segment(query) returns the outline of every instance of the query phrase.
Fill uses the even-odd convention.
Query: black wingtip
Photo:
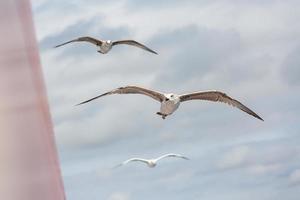
[[[75,40],[72,40],[59,44],[53,47],[55,48],[63,46],[70,43],[78,41],[76,40],[78,39],[73,39]]]
[[[66,44],[59,44],[61,45],[57,45],[52,48],[57,48],[62,46]]]
[[[76,106],[78,106],[86,103],[92,100],[90,98],[89,100],[81,102],[75,105]]]
[[[70,42],[69,40],[68,42],[62,43],[55,46],[52,48],[57,48],[62,46]]]
[[[147,47],[146,46],[144,50],[146,50],[154,54],[158,55],[159,54],[155,51]]]
[[[74,106],[77,106],[90,102],[88,101],[92,101],[90,100],[92,99],[85,101],[79,103]]]
[[[93,98],[87,100],[75,105],[76,106],[78,106],[89,102],[101,97],[106,95],[110,93],[111,92],[107,92],[105,93],[100,95]]]
[[[264,121],[263,118],[262,119],[259,115],[252,111],[252,112],[248,114],[250,114],[256,118],[262,121]]]
[[[262,121],[264,121],[264,119],[262,119],[262,118],[258,116],[259,117],[256,117]]]
[[[252,115],[252,116],[262,121],[264,121],[264,119],[263,119],[258,115],[254,113],[250,115]]]

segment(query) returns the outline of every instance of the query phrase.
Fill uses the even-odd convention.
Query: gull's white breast
[[[112,47],[112,44],[104,43],[100,46],[100,51],[105,54],[106,53],[110,51]]]
[[[161,113],[169,115],[173,113],[179,106],[180,102],[172,100],[167,100],[169,101],[163,101],[161,104]]]

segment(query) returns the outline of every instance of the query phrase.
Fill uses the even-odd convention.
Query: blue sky
[[[300,84],[299,56],[300,48],[299,2],[294,0],[234,1],[225,0],[213,1],[140,1],[132,0],[110,1],[77,1],[64,2],[56,0],[34,0],[32,4],[41,58],[55,130],[67,198],[71,200],[94,199],[123,200],[150,199],[202,199],[206,200],[225,199],[260,199],[267,200],[286,199],[291,200],[298,199],[300,192],[300,122],[299,118]],[[182,105],[176,113],[164,120],[155,114],[159,108],[159,104],[147,97],[128,95],[106,97],[80,107],[72,106],[86,99],[124,85],[137,85],[165,92],[181,93],[202,90],[220,90],[239,100],[263,117],[265,122],[260,121],[226,105],[206,102],[195,101]],[[57,49],[51,48],[64,41],[85,35],[114,40],[121,39],[136,39],[158,52],[158,56],[150,54],[139,49],[123,46],[116,47],[107,55],[98,54],[93,46],[86,44],[73,44]],[[149,158],[156,157],[169,152],[180,153],[190,157],[191,161],[165,160],[153,170],[143,165],[131,164],[115,170],[110,170],[113,166],[133,156]]]

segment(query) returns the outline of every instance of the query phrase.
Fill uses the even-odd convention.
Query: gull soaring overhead
[[[130,162],[142,162],[146,164],[147,164],[148,167],[153,168],[156,166],[158,161],[165,158],[170,157],[174,157],[183,159],[188,160],[189,160],[188,158],[179,154],[175,154],[169,153],[171,154],[166,154],[157,158],[153,159],[134,158],[129,159],[118,165],[115,167],[120,167],[120,166],[128,164]]]
[[[55,48],[71,43],[76,42],[88,42],[93,44],[99,47],[100,49],[97,51],[100,53],[105,54],[109,52],[112,48],[113,46],[123,44],[134,46],[145,50],[155,54],[157,54],[157,53],[146,46],[134,40],[120,40],[116,41],[106,40],[99,40],[92,37],[91,37],[85,36],[87,37],[80,37],[55,46]]]
[[[169,115],[176,111],[182,101],[183,102],[193,100],[205,100],[209,101],[226,103],[243,111],[254,117],[263,121],[263,119],[254,112],[238,101],[230,97],[223,92],[215,91],[203,91],[185,94],[179,95],[172,93],[162,93],[144,88],[136,86],[127,86],[125,87],[121,87],[105,93],[77,104],[78,105],[84,104],[96,99],[107,95],[116,94],[142,94],[148,96],[161,103],[160,112],[155,113],[159,115],[164,119]]]

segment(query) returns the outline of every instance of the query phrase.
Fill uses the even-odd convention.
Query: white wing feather
[[[118,167],[128,164],[130,162],[142,162],[148,164],[149,161],[145,159],[139,158],[131,158],[127,160],[116,166],[115,168]]]
[[[188,160],[190,159],[184,156],[183,155],[170,153],[171,154],[166,154],[157,158],[156,161],[158,161],[165,158],[170,157],[174,157],[181,158],[187,160]]]

